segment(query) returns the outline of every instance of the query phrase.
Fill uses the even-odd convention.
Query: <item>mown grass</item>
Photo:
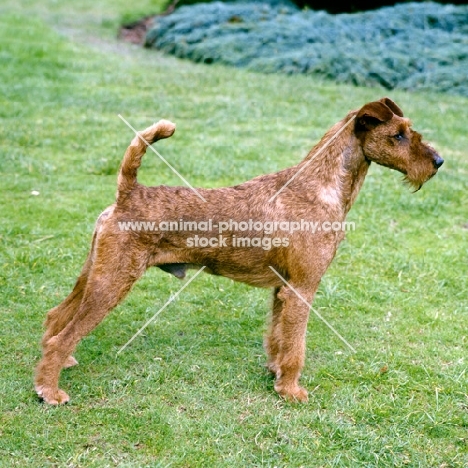
[[[139,129],[164,116],[179,125],[174,137],[157,145],[159,150],[194,185],[209,187],[231,184],[296,163],[332,124],[348,111],[385,94],[382,90],[337,86],[302,77],[266,76],[225,68],[196,65],[116,42],[115,31],[119,21],[137,11],[153,12],[159,5],[140,0],[133,10],[123,1],[87,1],[74,5],[50,1],[7,2],[0,7],[0,176],[0,287],[2,300],[0,307],[0,466],[144,467],[324,466],[367,466],[462,467],[468,465],[468,403],[466,370],[468,281],[467,99],[434,94],[390,94],[447,160],[440,173],[415,195],[402,185],[400,174],[373,166],[348,220],[356,221],[357,231],[349,233],[319,290],[315,306],[358,350],[351,355],[321,322],[311,317],[308,334],[308,357],[302,380],[312,393],[308,405],[291,405],[278,399],[266,369],[262,341],[270,293],[207,275],[197,278],[159,318],[119,356],[116,351],[180,288],[181,282],[159,271],[149,271],[129,296],[90,336],[83,340],[75,354],[81,365],[62,374],[61,385],[73,398],[66,407],[52,408],[40,404],[32,388],[32,370],[40,355],[39,345],[45,313],[69,292],[86,255],[95,219],[103,208],[113,202],[117,167],[132,134],[116,115],[120,113]],[[139,180],[147,184],[181,184],[178,178],[150,152],[144,160]]]

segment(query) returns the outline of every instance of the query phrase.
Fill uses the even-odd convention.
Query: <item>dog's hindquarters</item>
[[[46,328],[42,341],[43,349],[43,357],[36,369],[35,385],[38,395],[51,404],[68,402],[68,395],[58,388],[58,379],[62,368],[76,364],[76,360],[71,355],[81,338],[90,332],[128,292],[134,283],[144,272],[148,264],[147,252],[141,251],[137,245],[128,253],[122,246],[131,244],[129,237],[108,235],[113,231],[111,218],[116,205],[112,205],[101,214],[96,224],[91,248],[84,266],[72,292],[63,302],[49,311],[45,324]],[[136,175],[147,146],[160,139],[171,137],[176,127],[170,121],[162,120],[141,132],[133,139],[124,156],[120,169],[118,181],[117,205],[136,187]]]
[[[35,386],[37,394],[49,404],[58,404],[67,402],[69,398],[67,394],[58,388],[58,381],[61,369],[76,364],[72,354],[79,341],[96,327],[105,317],[126,295],[137,280],[146,270],[148,262],[148,253],[140,246],[132,243],[130,236],[118,237],[109,234],[109,229],[105,224],[96,228],[93,245],[82,273],[75,286],[74,290],[64,302],[49,312],[46,324],[47,328],[43,340],[43,356],[36,369]],[[129,250],[124,249],[124,244]]]

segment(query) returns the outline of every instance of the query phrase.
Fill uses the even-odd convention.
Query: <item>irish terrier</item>
[[[303,228],[305,219],[331,224],[343,222],[361,187],[372,161],[405,174],[405,180],[417,190],[437,172],[444,160],[423,141],[399,107],[387,97],[348,113],[345,118],[334,125],[299,164],[275,173],[260,176],[236,186],[216,189],[197,189],[164,186],[148,187],[137,184],[137,171],[148,145],[173,134],[176,125],[163,119],[135,137],[126,151],[119,171],[116,201],[98,217],[89,255],[71,294],[59,305],[48,311],[42,343],[43,356],[36,369],[35,388],[38,395],[49,404],[67,403],[70,397],[58,387],[61,369],[77,364],[72,354],[80,340],[94,329],[123,298],[148,267],[155,266],[180,278],[184,277],[186,269],[206,267],[204,271],[259,287],[273,288],[272,318],[265,341],[269,369],[276,377],[274,389],[285,399],[307,401],[307,391],[298,384],[305,357],[305,340],[309,308],[321,279],[331,262],[344,233],[339,230]],[[159,229],[125,229],[134,220],[155,222]],[[286,219],[295,229],[287,229],[287,237],[268,238],[266,232],[284,233],[282,226]],[[217,236],[207,239],[207,225],[218,227]],[[199,228],[202,238],[192,230],[184,229],[186,225]],[[179,229],[166,229],[169,222],[176,225]],[[270,230],[258,228],[259,223]]]

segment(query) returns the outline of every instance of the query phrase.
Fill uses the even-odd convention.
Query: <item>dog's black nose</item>
[[[433,162],[434,167],[437,169],[438,169],[443,165],[444,161],[444,159],[437,155],[434,159]]]

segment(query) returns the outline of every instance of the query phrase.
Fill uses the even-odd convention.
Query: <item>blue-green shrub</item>
[[[146,45],[180,57],[206,63],[216,62],[262,72],[304,73],[363,86],[381,85],[387,88],[418,89],[431,89],[468,96],[468,7],[431,3],[407,3],[361,13],[332,15],[322,11],[300,10],[291,5],[273,5],[269,3],[226,3],[214,2],[181,7],[169,16],[156,17],[146,36]]]

